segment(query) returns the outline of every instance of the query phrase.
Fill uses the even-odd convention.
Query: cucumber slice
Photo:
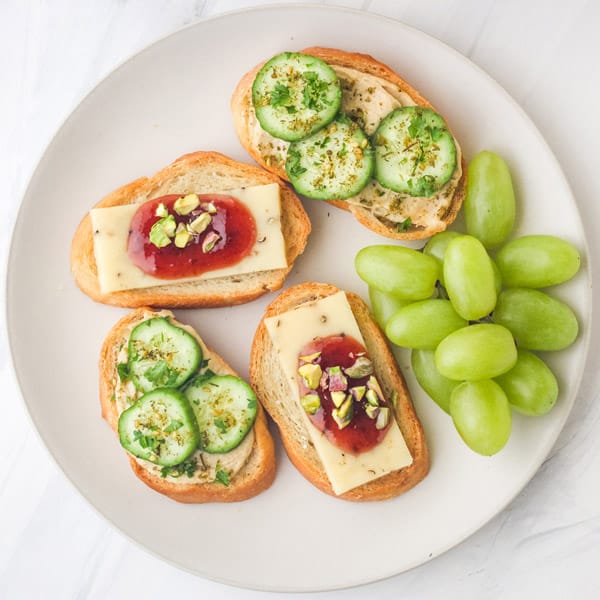
[[[355,122],[341,114],[336,120],[308,138],[293,143],[289,146],[286,162],[286,173],[296,191],[310,198],[327,200],[348,198],[357,194],[366,186],[372,175],[374,167],[373,151],[366,135]]]
[[[341,105],[342,92],[340,83],[333,69],[320,59],[298,53],[286,52],[276,56],[263,65],[255,78],[252,89],[252,99],[258,121],[263,129],[275,137],[289,141],[299,140],[315,132],[333,120]]]
[[[200,441],[196,420],[188,402],[181,392],[168,388],[159,388],[141,396],[133,405],[121,413],[118,424],[119,439],[122,446],[132,455],[162,466],[172,466],[182,463],[194,452]]]
[[[226,375],[207,378],[201,375],[192,380],[186,388],[184,393],[194,411],[200,432],[200,448],[207,453],[225,453],[239,445],[253,425],[257,411],[257,401],[255,393],[246,382],[237,377]]]
[[[452,176],[456,167],[456,149],[453,137],[447,128],[441,116],[430,109],[413,106],[396,109],[388,114],[381,122],[373,137],[375,150],[375,177],[382,186],[408,195],[429,197],[439,190]]]
[[[130,335],[128,347],[128,360],[129,374],[136,388],[143,392],[147,392],[160,387],[179,387],[197,370],[202,358],[202,351],[196,339],[186,331],[171,324],[165,317],[155,317],[142,322],[134,328]]]

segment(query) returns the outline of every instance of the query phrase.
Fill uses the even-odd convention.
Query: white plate
[[[493,458],[478,457],[461,443],[448,417],[420,392],[408,369],[407,356],[400,357],[431,445],[432,473],[412,491],[392,501],[361,504],[342,502],[318,492],[297,473],[280,450],[275,485],[257,498],[234,505],[181,505],[151,491],[134,477],[111,429],[100,419],[97,388],[97,357],[104,335],[125,311],[93,303],[76,289],[69,272],[69,243],[79,220],[96,201],[122,183],[151,174],[185,152],[213,148],[239,159],[247,159],[233,134],[229,112],[229,97],[240,76],[258,62],[282,50],[321,44],[370,53],[397,70],[425,94],[453,126],[468,158],[484,147],[506,156],[513,173],[519,200],[518,232],[546,232],[569,238],[585,253],[583,230],[572,195],[549,149],[524,113],[498,85],[466,59],[434,39],[394,21],[372,15],[327,7],[285,6],[231,14],[198,23],[156,43],[118,68],[81,103],[54,138],[35,172],[24,199],[13,238],[8,277],[8,323],[15,368],[27,407],[47,447],[67,476],[94,507],[125,534],[159,556],[186,570],[223,582],[267,590],[325,590],[373,581],[412,568],[456,545],[498,513],[531,478],[551,448],[571,408],[584,364],[590,308],[589,271],[585,267],[575,280],[555,291],[570,302],[585,328],[576,345],[568,351],[548,357],[560,380],[560,401],[549,416],[536,419],[515,418],[512,436],[506,449]],[[349,214],[316,202],[305,203],[314,227],[307,247],[287,283],[309,280],[326,281],[366,296],[366,288],[353,271],[353,257],[362,246],[385,241],[357,225]],[[254,328],[270,296],[244,306],[217,310],[180,311],[177,317],[196,326],[206,340],[245,375]]]

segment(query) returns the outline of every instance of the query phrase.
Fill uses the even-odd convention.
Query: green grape
[[[442,375],[451,379],[463,381],[472,381],[493,378],[507,371],[513,367],[517,359],[517,351],[511,332],[500,325],[486,323],[468,326],[453,332],[440,342],[435,352],[435,359],[436,367]]]
[[[427,298],[432,295],[440,275],[440,268],[437,260],[418,251],[401,246],[389,245],[375,245],[363,248],[358,253],[355,259],[355,267],[358,274],[367,284],[381,291],[392,294],[402,299],[411,300],[418,300]]]
[[[474,451],[483,455],[490,456],[496,453],[504,447],[510,436],[512,421],[510,407],[505,393],[497,383],[491,380],[483,380],[474,382],[464,382],[458,385],[451,394],[450,411],[455,426],[464,442]]]
[[[440,281],[444,286],[443,271],[443,262],[447,246],[453,239],[461,235],[457,232],[453,231],[444,231],[437,234],[432,237],[423,248],[423,253],[437,259],[440,264],[441,274]]]
[[[473,158],[468,166],[467,181],[467,190],[464,205],[464,212],[467,232],[480,240],[486,248],[496,247],[505,241],[513,228],[515,217],[515,198],[510,173],[504,160],[494,152],[482,151]]]
[[[494,283],[497,297],[499,295],[502,289],[503,283],[502,276],[500,271],[494,259],[490,259],[494,272]]]
[[[574,342],[578,333],[578,322],[572,310],[564,303],[540,291],[523,288],[511,288],[503,291],[499,296],[497,305],[492,316],[494,322],[507,328],[513,335],[519,347],[534,350],[551,351],[566,348]]]
[[[514,240],[503,246],[496,256],[496,262],[501,272],[504,283],[508,287],[515,287],[538,288],[550,286],[567,281],[576,274],[580,266],[580,256],[575,247],[565,240],[549,235],[528,235]]]
[[[496,382],[501,386],[507,397],[510,404],[518,411],[526,415],[535,416],[543,415],[550,411],[556,402],[558,395],[558,383],[550,368],[538,357],[529,351],[520,349],[518,353],[518,358],[514,367],[504,374],[496,378]]]
[[[459,382],[454,380],[449,379],[441,375],[435,366],[434,351],[430,350],[422,350],[416,349],[411,351],[411,363],[413,371],[419,384],[423,389],[445,412],[449,413],[450,397],[452,392]]]
[[[368,290],[372,312],[376,321],[382,329],[385,329],[387,323],[390,317],[400,308],[407,305],[410,301],[401,299],[389,293],[382,292],[369,285]]]
[[[456,313],[450,301],[442,299],[428,299],[409,304],[398,310],[389,320],[386,327],[386,335],[396,345],[410,348],[429,349],[433,350],[447,335],[460,328],[465,327],[468,323]]]
[[[446,291],[457,313],[462,317],[468,320],[476,320],[488,315],[494,308],[497,296],[494,269],[490,258],[484,246],[475,237],[463,235],[452,240],[447,246],[443,266],[443,272]]]

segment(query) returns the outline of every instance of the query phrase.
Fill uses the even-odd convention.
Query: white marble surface
[[[534,478],[509,507],[468,540],[427,564],[394,578],[352,590],[328,593],[326,597],[357,598],[370,597],[404,599],[444,597],[448,599],[543,598],[600,598],[600,408],[599,401],[600,380],[596,366],[600,329],[594,324],[590,355],[575,407],[551,454]],[[597,62],[600,55],[600,3],[590,0],[552,1],[538,0],[375,0],[337,3],[391,16],[437,37],[471,59],[499,81],[530,115],[559,159],[575,194],[588,238],[594,280],[598,277],[600,210],[597,193],[600,75]],[[0,441],[0,456],[4,457],[0,474],[0,598],[153,598],[185,596],[220,598],[268,598],[274,595],[232,588],[196,577],[165,564],[131,543],[95,513],[55,466],[30,423],[13,380],[5,334],[0,343],[0,375],[4,424]],[[0,4],[0,173],[7,186],[0,207],[2,281],[12,224],[27,182],[50,138],[84,93],[123,60],[158,38],[196,20],[226,11],[259,4],[251,1],[89,0],[3,0]]]

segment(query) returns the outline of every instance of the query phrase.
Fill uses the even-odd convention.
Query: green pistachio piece
[[[181,248],[185,248],[192,239],[192,234],[184,228],[176,232],[174,242],[176,247]]]
[[[331,414],[338,427],[340,430],[344,428],[348,425],[350,424],[351,420],[340,416],[338,411],[340,410],[338,409],[333,409]]]
[[[353,399],[350,394],[338,409],[338,413],[340,417],[348,419],[350,421],[353,416]]]
[[[350,377],[354,378],[358,378],[365,377],[373,373],[373,366],[371,360],[365,356],[359,356],[351,366],[344,369],[345,374]]]
[[[383,399],[384,395],[379,384],[379,383],[375,377],[371,375],[368,380],[366,386],[367,384],[367,388],[372,390],[376,392],[379,397]]]
[[[191,232],[200,234],[207,229],[212,220],[210,213],[205,212],[200,215],[193,220],[189,223],[188,227]]]
[[[161,218],[167,217],[169,214],[168,210],[165,205],[164,203],[159,203],[155,211],[155,216],[157,216]]]
[[[327,371],[329,378],[329,387],[330,391],[345,391],[347,388],[347,379],[343,374],[339,365],[334,367],[329,367]]]
[[[381,430],[385,428],[388,424],[390,419],[390,409],[387,407],[381,407],[377,416],[376,423],[376,429]]]
[[[364,386],[357,386],[350,388],[350,390],[349,390],[353,397],[354,401],[359,402],[364,396],[366,391],[366,387]]]
[[[309,363],[301,366],[298,370],[299,375],[301,376],[304,381],[306,386],[310,389],[315,389],[318,387],[322,373],[321,367],[318,365]]]
[[[312,362],[318,358],[321,354],[321,352],[315,352],[315,353],[308,355],[298,357],[303,361],[306,362]]]
[[[372,419],[375,419],[378,415],[380,411],[379,407],[368,404],[365,408],[365,411],[368,417]]]
[[[220,237],[217,233],[213,231],[208,233],[205,238],[202,244],[202,250],[205,254],[211,251],[220,239]]]
[[[200,202],[197,194],[188,194],[184,196],[179,198],[175,202],[173,206],[174,210],[180,215],[184,216],[189,214],[199,206]]]
[[[166,217],[162,218],[153,225],[150,231],[149,236],[150,242],[159,248],[167,246],[171,243],[171,238],[175,236],[176,223],[173,215],[169,215]]]
[[[208,212],[208,213],[212,215],[217,213],[217,209],[214,203],[210,202],[208,203],[203,205],[203,209],[204,207]]]
[[[302,406],[307,413],[314,415],[320,407],[321,403],[318,394],[309,394],[302,396],[301,401]]]
[[[336,408],[340,408],[346,398],[346,393],[343,391],[335,391],[330,393],[331,397],[332,400]]]
[[[374,390],[370,389],[366,391],[366,399],[369,405],[376,407],[379,406],[379,398],[377,394]]]

